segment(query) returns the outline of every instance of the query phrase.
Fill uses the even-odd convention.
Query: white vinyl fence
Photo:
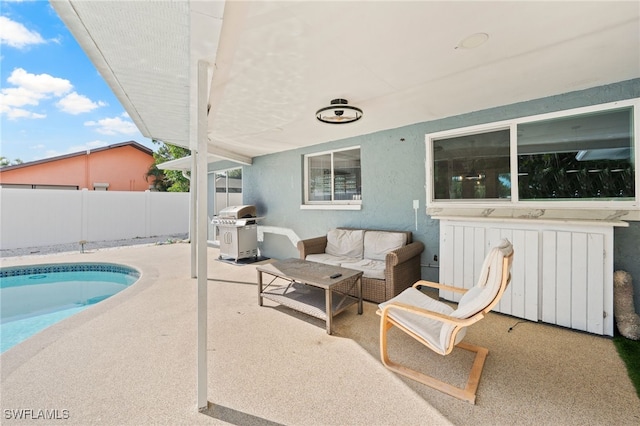
[[[32,247],[79,242],[83,240],[90,242],[149,237],[183,233],[189,233],[189,193],[139,192],[111,191],[79,191],[0,188],[0,248],[5,249]]]

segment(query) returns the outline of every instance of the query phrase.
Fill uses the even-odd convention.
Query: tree
[[[0,156],[0,168],[3,167],[11,165],[14,165],[23,164],[23,162],[22,160],[18,158],[12,161],[7,158],[3,156]]]
[[[242,177],[242,168],[238,168],[236,169],[228,170],[227,172],[227,176],[230,178],[234,178],[241,179]]]
[[[153,165],[151,165],[145,177],[147,181],[153,180],[153,185],[156,190],[164,192],[189,192],[190,181],[182,173],[182,171],[174,170],[162,170],[157,168],[157,164],[163,163],[172,160],[185,157],[189,155],[191,150],[155,140],[152,142],[161,146],[153,155],[155,160]]]

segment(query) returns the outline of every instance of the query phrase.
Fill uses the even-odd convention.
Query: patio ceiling
[[[640,6],[638,2],[500,2],[472,1],[441,2],[279,1],[198,1],[124,2],[118,1],[52,0],[52,4],[145,136],[186,147],[190,147],[190,111],[196,104],[195,71],[200,58],[212,63],[208,113],[209,152],[218,157],[248,163],[254,157],[446,117],[612,83],[640,77]],[[314,112],[336,98],[343,98],[365,111],[361,121],[337,126],[318,122]],[[463,39],[479,32],[489,35],[487,42],[471,50],[458,45]]]

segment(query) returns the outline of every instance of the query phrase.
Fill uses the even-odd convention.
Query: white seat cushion
[[[364,231],[362,230],[355,230],[333,229],[327,233],[327,244],[325,250],[326,253],[335,256],[360,259],[363,257]]]
[[[406,245],[406,234],[393,232],[369,231],[364,232],[364,259],[381,260],[386,260],[386,254],[390,252]]]
[[[320,254],[311,254],[306,256],[305,260],[336,266],[341,266],[342,263],[349,262],[356,262],[360,259],[343,256],[335,256],[325,253]]]
[[[340,264],[341,267],[357,270],[363,272],[363,277],[370,278],[385,280],[385,267],[386,263],[385,261],[368,259],[363,259],[355,262],[345,262]]]
[[[459,301],[457,309],[429,297],[417,289],[410,287],[392,299],[379,305],[381,309],[389,303],[397,302],[447,315],[455,318],[466,319],[486,309],[495,299],[500,290],[502,281],[504,258],[513,252],[513,248],[510,242],[504,238],[499,245],[491,250],[484,261],[478,282],[475,287],[466,292]],[[430,319],[420,315],[398,310],[389,310],[389,316],[397,322],[421,337],[432,345],[432,347],[444,355],[450,341],[454,325],[436,320]],[[462,328],[457,334],[454,344],[458,344],[463,338],[466,332],[466,328]]]
[[[477,284],[463,295],[458,303],[458,307],[451,315],[457,318],[468,318],[483,310],[494,300],[498,293],[502,282],[503,264],[504,257],[512,253],[513,249],[511,243],[506,240],[502,240],[500,244],[492,249],[484,260],[480,276]]]
[[[389,316],[402,325],[421,337],[432,345],[439,353],[444,354],[449,341],[450,340],[441,338],[441,331],[444,323],[443,322],[412,313],[391,308],[389,311]],[[451,306],[430,297],[415,288],[411,287],[406,289],[397,296],[385,302],[379,304],[380,309],[391,303],[396,302],[413,306],[443,314],[450,315],[454,310]],[[467,329],[462,329],[458,334],[456,340],[458,343],[464,336]]]

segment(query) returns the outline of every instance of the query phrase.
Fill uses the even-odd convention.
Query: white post
[[[81,225],[80,240],[88,240],[89,236],[89,210],[88,189],[83,187],[80,192],[81,202]]]
[[[145,210],[145,223],[144,236],[148,238],[152,236],[151,233],[151,222],[154,217],[152,213],[151,191],[147,190],[144,192]]]
[[[196,237],[197,231],[197,173],[197,150],[193,149],[191,151],[191,161],[190,192],[190,213],[189,231],[191,255],[191,278],[197,278],[197,241]]]
[[[208,276],[207,259],[207,229],[208,225],[207,210],[207,153],[208,149],[207,120],[208,86],[207,82],[208,66],[207,62],[200,60],[198,64],[197,91],[197,140],[196,167],[197,193],[196,197],[197,205],[197,229],[196,233],[197,249],[197,334],[197,357],[198,361],[197,382],[197,397],[199,411],[208,408],[207,389],[207,281]]]

